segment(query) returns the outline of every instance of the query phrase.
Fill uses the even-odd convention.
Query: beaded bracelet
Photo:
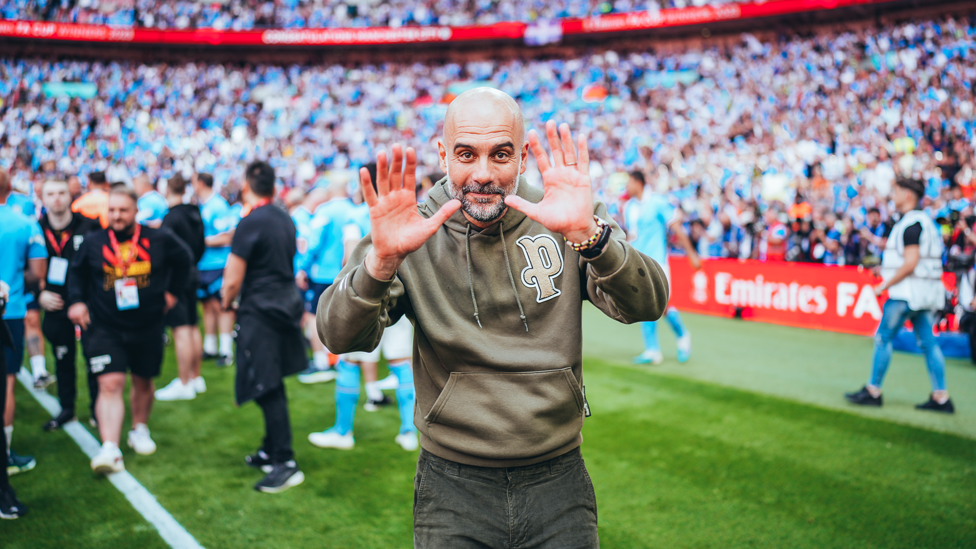
[[[594,214],[594,220],[598,226],[598,231],[592,236],[582,243],[577,243],[571,242],[564,238],[568,245],[575,251],[580,252],[588,249],[595,245],[600,239],[600,238],[610,225],[606,222]]]

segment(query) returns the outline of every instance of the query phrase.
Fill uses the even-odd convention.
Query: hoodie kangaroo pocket
[[[504,373],[451,373],[448,382],[425,418],[427,436],[443,447],[466,454],[492,459],[523,459],[541,455],[570,443],[579,435],[583,422],[583,400],[580,387],[570,368],[534,372]]]

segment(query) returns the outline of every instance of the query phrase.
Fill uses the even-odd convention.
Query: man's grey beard
[[[504,197],[510,194],[517,194],[521,169],[521,158],[519,158],[518,167],[512,187],[512,191],[508,192],[503,188],[493,185],[480,186],[475,184],[469,184],[459,189],[453,182],[450,175],[449,161],[447,167],[448,188],[451,198],[459,200],[462,205],[461,209],[473,219],[480,222],[490,222],[496,220],[505,212],[506,208]],[[486,194],[496,194],[501,196],[502,200],[494,204],[477,202],[468,198],[466,194],[472,192]]]

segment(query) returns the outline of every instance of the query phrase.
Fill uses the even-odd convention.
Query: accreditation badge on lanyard
[[[131,310],[139,307],[139,298],[137,280],[127,277],[127,270],[137,255],[137,249],[141,225],[137,224],[131,240],[128,257],[123,257],[114,231],[109,230],[110,243],[117,258],[122,277],[115,280],[114,286],[118,311]]]
[[[63,286],[65,285],[68,268],[68,260],[60,257],[63,251],[65,246],[72,237],[71,231],[62,231],[60,243],[55,239],[51,230],[45,228],[45,235],[48,241],[55,253],[50,259],[48,267],[47,282],[54,285]]]

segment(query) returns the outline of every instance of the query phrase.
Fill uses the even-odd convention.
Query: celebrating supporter
[[[42,186],[41,196],[46,213],[39,221],[46,243],[48,257],[46,285],[39,297],[40,306],[44,309],[43,332],[51,346],[54,354],[61,412],[43,426],[45,430],[56,430],[75,418],[75,407],[77,392],[77,368],[76,363],[77,347],[75,325],[68,317],[68,280],[71,275],[70,266],[87,235],[101,229],[98,222],[70,211],[71,200],[68,183],[49,179]],[[95,404],[97,397],[97,381],[90,373],[87,377],[90,398],[91,418],[95,418]]]
[[[327,347],[338,352],[370,350],[378,345],[384,330],[406,315],[414,323],[416,376],[415,423],[422,436],[415,497],[423,497],[423,506],[415,507],[414,538],[416,547],[505,546],[517,535],[525,545],[598,546],[596,506],[579,449],[582,423],[587,407],[583,396],[581,359],[582,300],[585,296],[610,317],[623,321],[655,320],[663,313],[668,294],[667,281],[659,265],[631,247],[608,218],[606,207],[592,200],[587,139],[580,135],[578,154],[567,125],[546,124],[554,164],[533,130],[525,141],[523,115],[512,97],[491,88],[476,88],[459,94],[445,113],[443,141],[438,143],[441,169],[448,175],[431,190],[427,201],[416,210],[416,152],[393,146],[391,163],[384,152],[378,155],[376,191],[365,169],[361,171],[363,193],[369,206],[371,230],[318,304],[317,325]],[[546,189],[536,189],[522,178],[531,146]],[[517,479],[536,478],[530,488]],[[479,509],[476,513],[457,513],[458,508]],[[511,501],[521,501],[515,514]]]
[[[206,248],[197,266],[200,279],[200,287],[197,294],[203,306],[204,318],[204,336],[203,345],[204,359],[218,358],[218,366],[227,366],[233,362],[233,331],[235,319],[233,311],[221,311],[219,293],[221,288],[223,271],[230,251],[230,245],[238,219],[225,198],[215,191],[213,176],[207,173],[197,173],[193,179],[193,186],[198,202],[203,222]],[[219,355],[217,336],[219,328]]]
[[[199,208],[196,204],[183,204],[183,197],[188,183],[181,175],[176,174],[167,180],[166,192],[167,212],[161,221],[161,228],[172,231],[192,252],[192,264],[187,280],[187,289],[178,296],[177,304],[166,314],[166,324],[171,327],[177,357],[178,375],[169,385],[156,391],[155,398],[162,401],[179,400],[192,400],[197,394],[206,392],[206,383],[201,374],[201,365],[203,350],[202,339],[198,326],[197,302],[196,293],[200,282],[196,266],[205,251],[204,227]]]
[[[136,222],[138,196],[123,184],[111,188],[108,204],[110,228],[89,234],[80,247],[70,268],[68,317],[82,329],[82,344],[89,371],[99,380],[96,413],[102,444],[100,451],[91,461],[93,472],[107,474],[125,469],[119,445],[125,412],[123,396],[127,372],[131,374],[132,427],[126,441],[138,454],[154,454],[156,447],[147,425],[153,402],[153,378],[159,375],[164,351],[164,316],[185,293],[191,258],[187,246],[169,231],[146,227]]]
[[[627,194],[636,201],[636,206],[628,208],[626,222],[628,237],[635,249],[655,260],[663,269],[669,284],[671,275],[667,258],[668,252],[668,232],[672,232],[687,255],[694,269],[702,268],[698,255],[681,225],[680,213],[663,197],[646,188],[642,174],[632,173],[628,183]],[[663,360],[657,333],[658,320],[641,322],[644,352],[633,360],[638,364],[660,364]],[[666,314],[666,318],[677,339],[677,357],[680,362],[685,362],[690,358],[691,348],[691,335],[681,320],[678,310],[670,306]]]
[[[223,282],[222,307],[229,310],[239,296],[238,360],[235,393],[238,406],[253,399],[263,410],[266,434],[262,446],[255,454],[245,457],[248,464],[268,474],[254,486],[257,491],[277,493],[304,482],[304,475],[295,462],[284,377],[301,371],[305,364],[301,319],[304,310],[301,295],[295,286],[294,259],[296,252],[296,228],[288,214],[272,204],[275,186],[275,172],[267,163],[258,161],[247,166],[242,197],[251,208],[250,213],[242,219],[234,234]]]
[[[953,414],[954,407],[946,389],[944,356],[933,331],[933,312],[944,308],[945,292],[941,281],[943,244],[939,231],[930,218],[918,209],[925,192],[925,184],[918,180],[898,178],[892,192],[895,205],[902,216],[892,229],[887,241],[881,264],[883,282],[875,288],[877,296],[888,291],[888,299],[884,305],[884,313],[876,336],[871,376],[869,382],[860,391],[846,394],[847,400],[857,405],[882,406],[881,386],[891,360],[892,341],[906,321],[911,321],[915,336],[923,350],[933,392],[927,401],[916,406],[917,409]]]
[[[3,319],[14,341],[4,346],[6,369],[4,420],[4,430],[7,453],[7,470],[11,475],[31,470],[37,464],[32,456],[21,456],[12,451],[11,444],[14,429],[16,376],[23,362],[25,336],[24,319],[27,313],[26,285],[42,284],[46,273],[47,254],[40,228],[35,220],[24,215],[16,208],[7,203],[11,192],[11,180],[6,170],[0,169],[0,280],[9,287]]]

